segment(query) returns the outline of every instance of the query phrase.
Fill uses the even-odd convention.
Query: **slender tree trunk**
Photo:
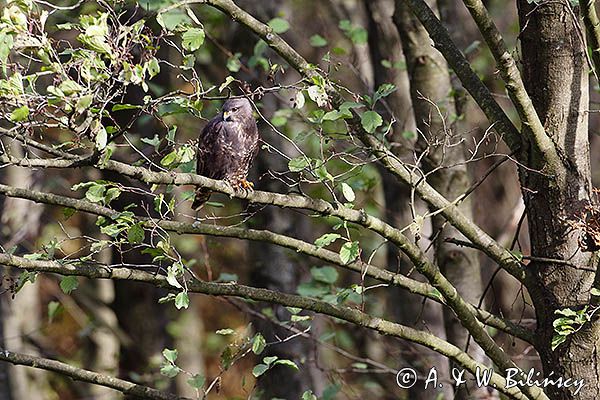
[[[299,337],[270,347],[260,357],[276,355],[280,358],[291,359],[301,368],[298,372],[284,366],[274,368],[259,378],[258,385],[264,399],[274,398],[300,399],[305,391],[310,390],[320,395],[324,386],[324,380],[317,366],[318,350],[308,339]],[[251,242],[249,247],[253,268],[252,277],[253,285],[276,290],[286,293],[295,293],[297,288],[303,277],[302,270],[307,267],[305,260],[286,249],[261,242]],[[309,240],[310,222],[303,216],[286,213],[279,209],[268,208],[254,219],[261,224],[261,228]],[[262,333],[268,342],[274,342],[292,335],[290,331],[259,319],[254,322],[258,332]],[[285,168],[284,160],[263,151],[256,162],[260,176],[269,171],[277,171]],[[277,181],[271,180],[257,186],[262,190],[285,192],[286,188]],[[288,310],[282,306],[272,306],[275,318],[283,322],[289,320],[291,316]],[[267,142],[279,149],[284,149],[287,142],[275,133],[268,138]],[[263,134],[268,130],[265,126],[261,126]],[[264,104],[268,104],[267,98]]]
[[[25,285],[13,299],[7,296],[8,300],[1,305],[2,327],[1,335],[3,344],[7,349],[32,354],[38,353],[38,349],[31,345],[27,339],[27,335],[35,334],[41,324],[39,289],[39,281]],[[30,203],[24,200],[7,198],[3,202],[0,212],[0,245],[7,250],[16,247],[15,254],[21,255],[27,252],[27,244],[34,242],[39,234],[40,221],[44,206]],[[48,386],[47,376],[44,372],[17,366],[3,366],[4,372],[8,372],[8,381],[4,381],[5,387],[8,391],[3,394],[6,398],[19,399],[28,399],[43,398]],[[3,181],[12,186],[29,188],[36,186],[35,173],[25,168],[12,167],[4,170]],[[19,144],[12,142],[6,145],[14,156],[23,157],[23,150]],[[0,267],[0,276],[10,276],[16,280],[18,274],[11,275],[11,271],[5,267]]]
[[[448,67],[444,58],[431,44],[429,35],[407,6],[404,1],[397,1],[394,19],[400,33],[410,79],[410,90],[418,133],[417,147],[419,152],[424,153],[423,168],[429,183],[446,198],[452,200],[457,198],[469,188],[470,182],[465,163],[464,149],[461,143],[462,136],[455,129],[452,119],[456,117],[456,113]],[[461,248],[445,240],[451,238],[461,238],[461,234],[441,217],[437,216],[432,218],[433,237],[435,248],[435,258],[442,272],[451,281],[463,298],[469,302],[476,304],[482,295],[481,276],[477,253],[473,249]],[[469,349],[469,353],[480,361],[486,360],[483,351],[473,342],[468,343],[470,336],[450,310],[444,308],[444,322],[448,341],[464,349]],[[465,399],[473,396],[468,391],[485,391],[472,385],[462,387],[456,394],[456,398]],[[459,207],[465,216],[472,217],[470,200],[461,203]]]
[[[600,397],[599,351],[600,347],[600,326],[597,322],[587,325],[555,350],[550,350],[556,309],[568,308],[577,310],[589,303],[597,260],[594,254],[582,248],[583,231],[572,227],[571,222],[583,217],[591,198],[591,185],[588,134],[588,72],[585,55],[586,48],[578,27],[583,25],[579,19],[577,6],[572,13],[568,2],[543,2],[532,4],[525,0],[518,0],[524,83],[547,133],[551,137],[563,159],[562,165],[556,165],[558,173],[554,176],[548,176],[538,154],[526,149],[531,170],[521,171],[523,194],[527,211],[533,256],[565,260],[569,263],[536,262],[529,265],[528,269],[535,278],[535,286],[529,288],[535,305],[538,322],[538,346],[546,377],[552,373],[567,378],[584,379],[586,387],[576,396],[573,389],[551,387],[549,393],[552,399],[596,399]]]
[[[415,140],[404,134],[407,132],[415,134],[416,127],[412,105],[408,75],[406,69],[400,67],[405,61],[398,31],[392,18],[395,10],[394,0],[364,0],[369,14],[369,45],[374,73],[374,84],[376,88],[385,83],[393,83],[398,89],[385,99],[387,107],[380,107],[379,112],[387,118],[395,117],[397,121],[393,126],[389,138],[394,154],[404,159],[412,160]],[[429,301],[423,302],[420,297],[398,288],[390,296],[388,306],[399,321],[408,325],[429,330],[440,337],[445,338],[441,305]],[[401,183],[382,168],[381,171],[384,188],[386,219],[395,226],[408,226],[412,221],[410,206],[410,187]],[[447,359],[434,352],[407,344],[403,352],[403,362],[419,371],[419,375],[426,377],[430,367],[435,366],[440,376],[449,376],[449,364]],[[389,269],[409,274],[412,266],[409,260],[394,246],[387,246],[387,261]],[[423,380],[408,390],[409,399],[427,400],[432,397],[432,389],[425,390]],[[453,395],[450,387],[446,385],[441,391],[446,399],[452,399]],[[381,63],[385,60],[389,61],[393,67],[387,68]]]

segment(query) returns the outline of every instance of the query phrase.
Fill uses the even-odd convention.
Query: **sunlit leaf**
[[[193,51],[197,50],[201,47],[204,42],[205,37],[205,33],[203,29],[199,28],[190,28],[182,34],[182,44],[183,48],[189,51]]]
[[[359,242],[353,241],[355,242],[346,242],[342,247],[339,254],[341,259],[342,263],[347,264],[353,261],[358,257],[359,253]]]
[[[269,21],[268,25],[272,28],[274,32],[280,34],[286,32],[290,27],[289,23],[285,19],[279,18],[275,18],[270,21]]]
[[[369,133],[374,133],[377,128],[383,124],[383,120],[381,116],[377,112],[373,111],[365,111],[361,116],[361,124],[364,129]]]
[[[64,293],[69,294],[78,287],[79,283],[77,277],[73,276],[66,276],[61,279],[60,286],[61,289]]]

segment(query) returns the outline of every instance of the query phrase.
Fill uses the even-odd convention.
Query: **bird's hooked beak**
[[[223,120],[226,121],[231,121],[230,117],[231,113],[232,112],[227,111],[223,111]]]

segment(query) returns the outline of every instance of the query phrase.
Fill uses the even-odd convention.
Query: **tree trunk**
[[[369,13],[369,46],[374,72],[374,84],[375,88],[385,83],[393,83],[398,89],[385,98],[387,107],[381,107],[378,111],[388,119],[394,117],[398,121],[393,125],[388,139],[392,145],[392,151],[399,157],[410,160],[413,155],[411,150],[414,146],[414,139],[404,136],[405,132],[416,133],[416,128],[410,95],[408,73],[401,66],[405,60],[398,31],[392,18],[395,10],[394,0],[365,0],[365,5]],[[430,301],[424,301],[420,297],[402,289],[397,289],[392,291],[389,297],[389,307],[398,321],[407,325],[430,330],[440,337],[445,338],[441,305]],[[412,220],[410,205],[410,188],[381,168],[381,172],[384,188],[386,219],[395,226],[408,226]],[[431,366],[436,366],[439,376],[449,376],[449,364],[446,358],[432,351],[408,344],[403,352],[402,362],[418,371],[420,376],[426,376]],[[387,262],[389,270],[409,274],[412,267],[410,261],[394,246],[390,244],[387,248]],[[410,399],[429,399],[433,396],[431,389],[425,390],[424,380],[407,390]],[[448,384],[442,390],[445,399],[452,399],[452,391]],[[387,59],[393,67],[387,68],[381,64]]]
[[[600,378],[598,372],[598,360],[600,325],[593,323],[585,326],[554,351],[550,350],[556,309],[568,308],[579,310],[590,302],[590,292],[593,282],[596,257],[581,246],[584,233],[581,229],[573,229],[571,222],[584,216],[586,207],[591,202],[591,185],[588,134],[588,73],[585,54],[586,49],[578,27],[583,25],[579,19],[573,20],[578,8],[572,14],[568,3],[550,2],[531,4],[525,0],[518,1],[523,63],[523,76],[526,88],[547,133],[551,137],[563,159],[562,165],[554,166],[558,172],[555,176],[544,175],[544,167],[538,154],[526,149],[531,170],[521,170],[521,176],[524,200],[527,211],[533,256],[569,261],[567,263],[533,262],[527,268],[535,278],[535,285],[529,288],[536,310],[538,322],[538,350],[542,360],[545,376],[553,372],[555,376],[585,380],[585,389],[574,396],[574,388],[548,388],[551,399],[596,399],[600,397]]]
[[[465,163],[464,148],[461,143],[462,135],[456,131],[452,122],[457,113],[452,95],[452,87],[449,74],[449,69],[443,56],[432,46],[427,32],[410,10],[405,1],[397,1],[394,19],[399,31],[410,79],[410,91],[418,132],[417,151],[424,155],[422,168],[428,176],[427,180],[438,192],[451,201],[457,198],[469,188],[470,182]],[[445,240],[462,237],[459,231],[446,222],[442,216],[436,216],[432,218],[433,237],[435,248],[435,259],[442,272],[450,281],[465,300],[476,305],[482,296],[481,275],[477,253],[471,249],[459,247]],[[474,342],[469,340],[470,336],[453,313],[448,309],[444,309],[444,324],[448,340],[462,349],[469,349],[469,354],[482,363],[485,359],[483,352]],[[474,385],[460,387],[455,397],[459,399],[467,399],[479,392],[487,394],[485,388],[478,388]],[[472,217],[471,204],[468,199],[460,203],[459,208],[464,215]],[[432,8],[437,9],[433,3]]]

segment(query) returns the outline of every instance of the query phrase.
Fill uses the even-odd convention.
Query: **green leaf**
[[[267,356],[269,357],[264,357],[263,360],[264,363],[269,366],[275,361],[278,359],[278,356]]]
[[[175,150],[173,150],[173,151],[169,153],[164,157],[162,158],[160,162],[162,166],[169,167],[173,167],[180,163],[180,157],[179,153]]]
[[[288,22],[284,19],[280,18],[275,18],[270,21],[269,21],[268,25],[272,28],[275,33],[280,34],[285,32],[289,30],[290,26]]]
[[[49,323],[50,321],[51,323],[55,316],[59,315],[58,314],[61,310],[60,303],[56,301],[50,301],[48,304],[48,308],[47,310]]]
[[[318,34],[314,34],[316,35],[311,36],[310,41],[310,45],[314,47],[323,47],[327,45],[328,43],[326,39],[320,35]]]
[[[347,264],[353,261],[358,257],[359,253],[359,242],[355,241],[356,242],[346,242],[342,247],[339,254],[341,259],[342,263]]]
[[[161,367],[160,372],[161,374],[170,378],[173,378],[177,376],[181,370],[180,368],[174,365],[173,365],[168,364]]]
[[[274,365],[284,365],[292,368],[298,371],[299,369],[295,362],[292,361],[287,359],[280,359],[275,362]]]
[[[105,186],[101,184],[93,184],[95,185],[89,187],[85,195],[86,199],[87,199],[92,202],[97,203],[104,201],[105,195],[106,186]]]
[[[30,111],[28,107],[27,106],[23,106],[13,110],[10,116],[10,120],[13,122],[20,122],[26,120],[29,115]]]
[[[263,335],[259,333],[257,333],[254,337],[253,339],[252,348],[253,353],[258,355],[262,353],[264,350],[266,346],[266,341]]]
[[[313,393],[311,390],[307,390],[309,391],[305,391],[302,395],[302,400],[318,400],[318,399]]]
[[[292,172],[299,172],[310,166],[310,159],[304,156],[300,156],[290,160],[288,163],[288,169]]]
[[[126,110],[139,109],[143,107],[139,105],[125,104],[114,104],[111,110],[114,112],[117,111]]]
[[[236,80],[232,76],[228,76],[225,80],[219,87],[219,93],[220,93],[234,81]]]
[[[315,240],[314,244],[318,247],[324,247],[334,242],[342,236],[336,233],[327,233]]]
[[[167,268],[167,276],[166,280],[170,285],[179,289],[183,288],[179,282],[178,283],[177,277],[180,273],[179,263],[175,263]]]
[[[184,13],[181,9],[176,9],[166,12],[162,12],[157,15],[156,20],[164,29],[168,31],[172,31],[187,23],[191,22],[189,16]]]
[[[240,61],[241,55],[241,53],[237,52],[229,58],[228,59],[226,64],[226,68],[231,72],[237,72],[241,69],[241,65],[242,65]]]
[[[65,207],[64,209],[63,207],[63,215],[65,219],[66,220],[67,220],[73,215],[74,215],[77,210],[69,207]]]
[[[183,33],[182,38],[182,44],[183,48],[187,50],[192,52],[197,50],[201,47],[204,42],[205,37],[205,33],[203,29],[199,28],[190,28],[185,32]]]
[[[83,87],[76,82],[70,79],[65,81],[61,82],[58,88],[61,91],[67,96],[77,93],[83,90]]]
[[[89,108],[92,103],[93,99],[93,95],[89,94],[83,96],[79,98],[76,104],[76,110],[78,113],[82,113]]]
[[[357,27],[351,31],[349,36],[351,40],[354,44],[361,45],[366,44],[368,40],[368,35],[367,30],[361,27]]]
[[[61,279],[60,286],[61,290],[66,294],[69,294],[78,287],[79,283],[77,277],[73,276],[66,276]]]
[[[596,288],[592,288],[590,292],[592,296],[600,296],[600,289]]]
[[[298,285],[297,289],[297,293],[303,297],[307,297],[320,298],[330,293],[330,288],[324,284],[314,281],[306,282]]]
[[[553,352],[560,344],[561,344],[566,341],[567,336],[561,335],[554,335],[551,342],[551,348]]]
[[[265,373],[269,368],[267,365],[263,364],[259,364],[255,366],[252,371],[253,376],[257,378]]]
[[[108,140],[108,134],[104,126],[97,120],[92,123],[92,131],[95,135],[95,143],[98,150],[103,150],[107,146]]]
[[[351,186],[350,187],[347,183],[343,182],[342,185],[342,192],[344,196],[348,202],[354,202],[355,198],[355,194]]]
[[[374,133],[377,128],[383,124],[383,120],[381,116],[377,112],[373,111],[365,111],[361,116],[361,124],[364,129],[369,133]]]
[[[187,292],[181,292],[179,293],[178,293],[175,299],[175,305],[177,309],[187,309],[189,306],[189,301],[190,303],[189,297]]]
[[[221,273],[218,278],[215,282],[237,282],[239,278],[238,279],[238,275],[229,273]]]
[[[168,362],[173,363],[175,362],[178,356],[178,351],[177,349],[171,350],[167,348],[165,348],[162,353],[163,356]]]
[[[305,98],[302,92],[303,91],[298,91],[296,94],[294,101],[294,107],[298,109],[302,109],[305,104]]]
[[[112,187],[114,188],[109,188],[106,192],[104,199],[104,203],[108,205],[109,203],[120,196],[121,192],[120,188],[116,188]]]
[[[187,380],[187,382],[190,386],[196,389],[200,389],[204,386],[206,379],[202,374],[197,374]]]
[[[326,266],[322,267],[315,267],[311,268],[311,274],[313,278],[317,281],[329,284],[334,284],[337,280],[339,275],[337,270],[330,266]]]
[[[148,72],[150,79],[157,75],[160,71],[160,66],[157,58],[153,56],[146,64],[146,68]]]
[[[328,171],[326,167],[325,163],[323,163],[317,167],[314,172],[319,179],[323,181],[325,180],[329,180],[332,182],[334,181],[334,177]]]
[[[356,27],[352,26],[351,22],[348,20],[341,20],[339,23],[339,27],[345,34],[353,43],[358,45],[367,43],[368,38],[368,34],[366,30],[360,26]]]
[[[127,238],[129,243],[134,244],[138,244],[143,242],[145,237],[145,232],[141,225],[139,223],[133,225],[128,228],[127,233]]]
[[[379,87],[373,96],[373,103],[375,103],[379,100],[388,96],[392,93],[397,90],[396,86],[393,84],[389,83],[385,83],[379,86]]]

